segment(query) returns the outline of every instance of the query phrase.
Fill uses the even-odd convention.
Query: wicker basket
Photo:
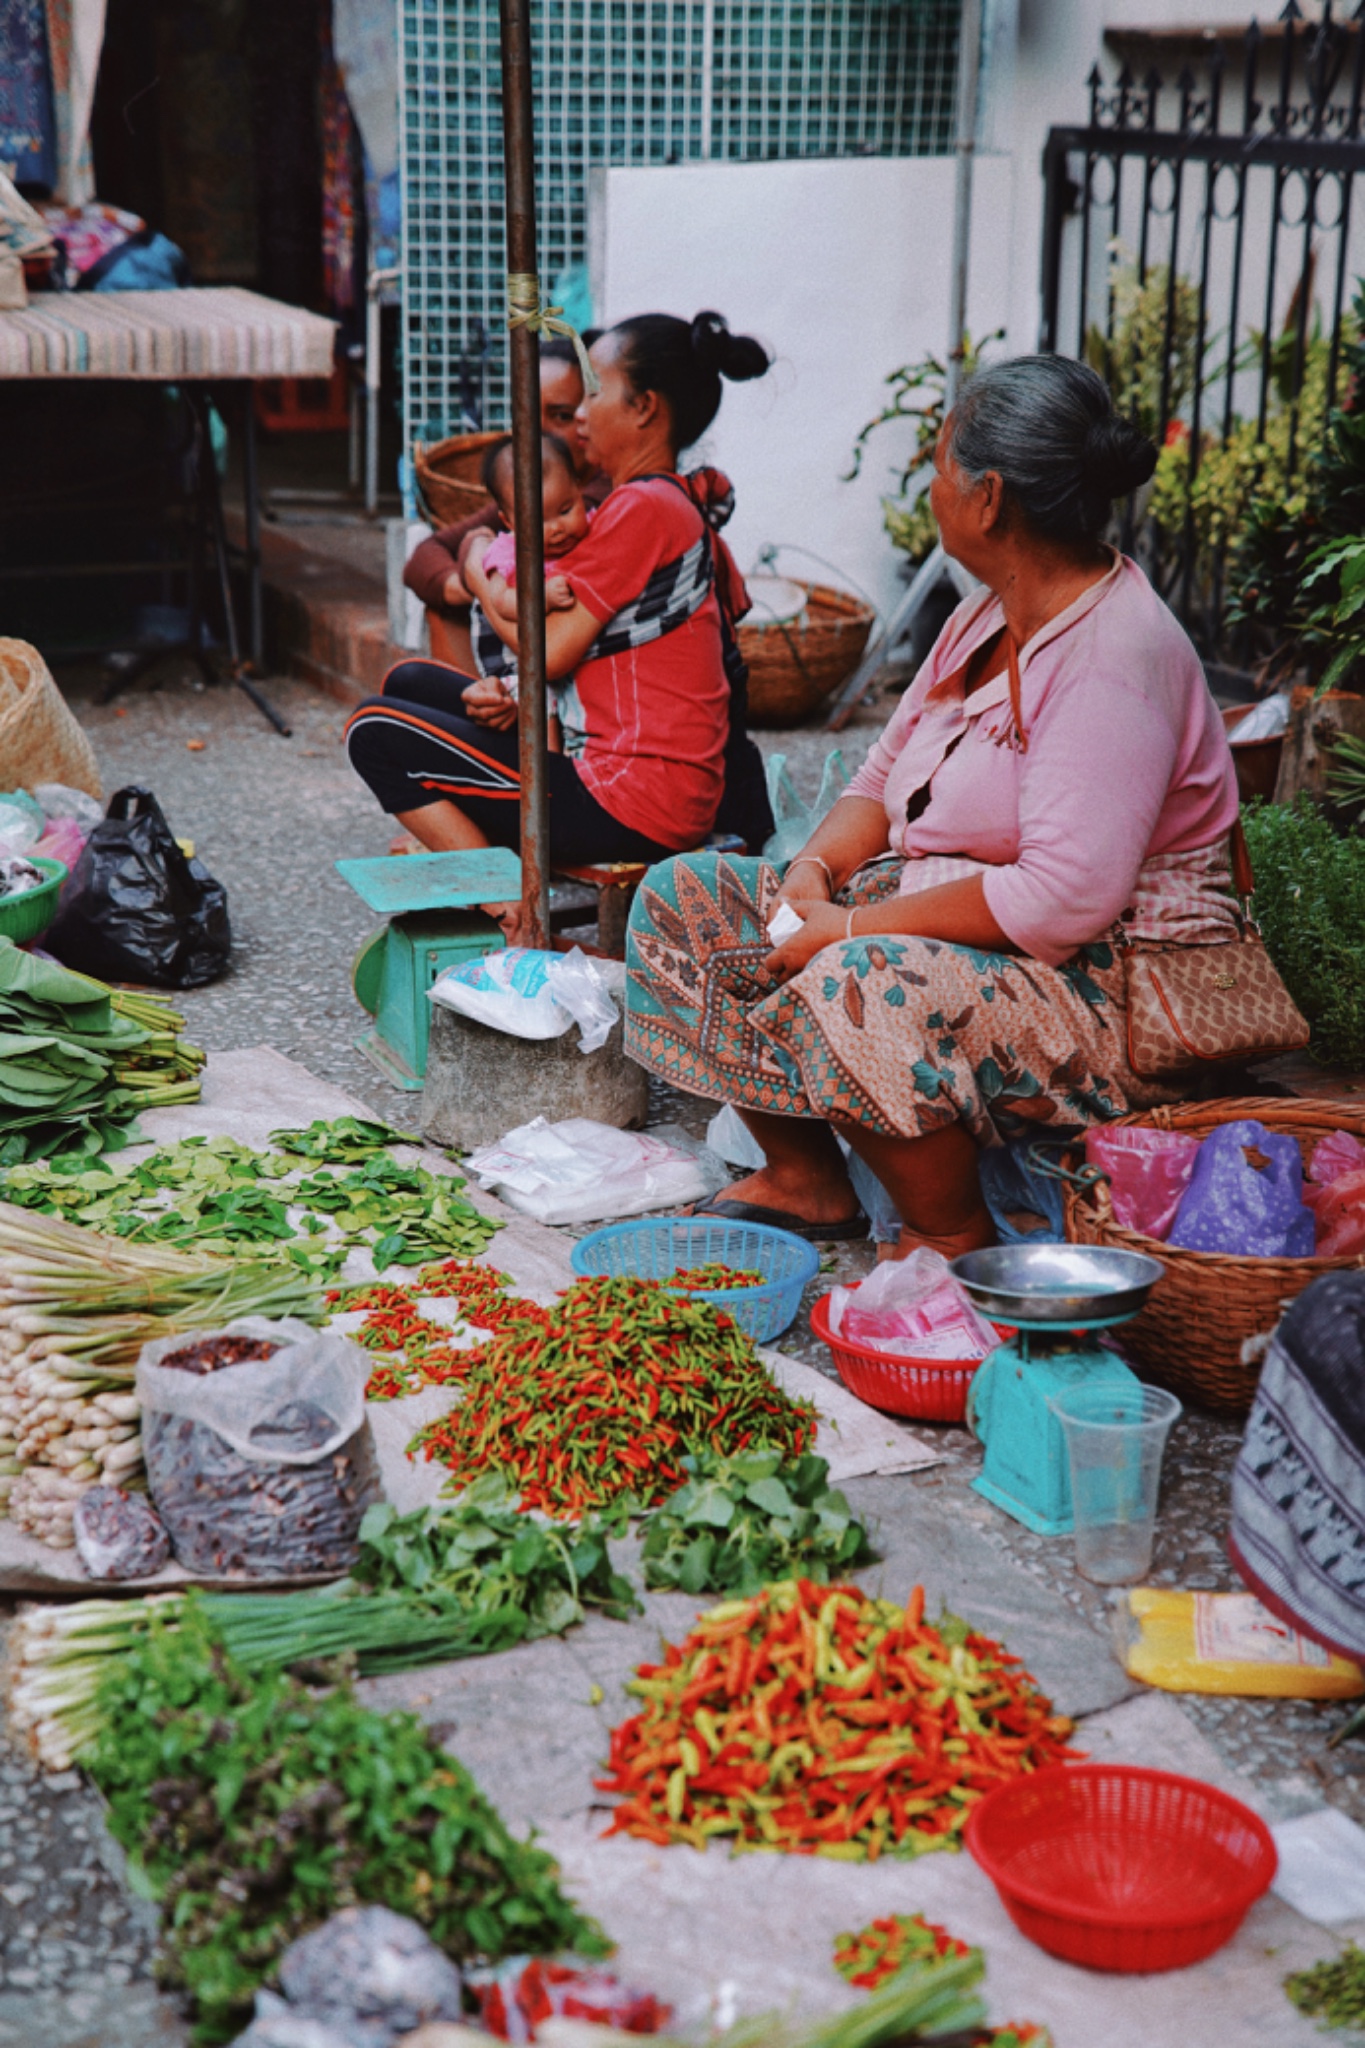
[[[456,523],[482,509],[490,500],[479,475],[487,448],[506,438],[503,433],[485,432],[452,437],[427,447],[417,444],[414,461],[418,484],[433,525],[440,527]]]
[[[1114,1220],[1106,1182],[1082,1189],[1067,1186],[1064,1193],[1065,1232],[1071,1242],[1110,1245],[1159,1257],[1167,1270],[1139,1315],[1122,1328],[1123,1351],[1150,1377],[1203,1409],[1240,1416],[1250,1409],[1259,1377],[1264,1344],[1291,1301],[1323,1273],[1365,1266],[1365,1255],[1335,1258],[1249,1257],[1190,1251],[1121,1227]],[[1122,1118],[1107,1128],[1137,1125],[1204,1137],[1221,1124],[1255,1117],[1267,1130],[1293,1135],[1307,1164],[1319,1138],[1342,1128],[1365,1141],[1365,1104],[1340,1100],[1279,1099],[1258,1097],[1154,1108]]]
[[[852,595],[829,586],[802,584],[807,593],[806,607],[794,621],[741,624],[737,635],[741,653],[749,666],[749,724],[759,727],[787,727],[803,723],[853,673],[865,650],[875,617],[874,609]]]

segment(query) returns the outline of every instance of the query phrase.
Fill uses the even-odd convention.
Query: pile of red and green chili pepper
[[[646,1280],[593,1277],[577,1281],[549,1310],[531,1309],[467,1357],[464,1399],[454,1411],[418,1434],[412,1449],[449,1465],[455,1493],[492,1471],[529,1508],[557,1517],[576,1516],[628,1496],[645,1509],[670,1496],[688,1477],[682,1458],[710,1450],[725,1456],[762,1445],[796,1458],[814,1442],[815,1406],[789,1398],[772,1380],[749,1339],[723,1311]]]
[[[678,1269],[667,1276],[667,1285],[672,1288],[690,1291],[729,1291],[764,1285],[768,1276],[756,1269],[733,1269],[720,1262],[710,1262],[687,1268]]]
[[[910,1963],[937,1956],[969,1954],[969,1946],[920,1914],[887,1916],[874,1921],[855,1933],[848,1932],[837,1935],[833,1958],[834,1967],[850,1983],[860,1988],[875,1989]]]
[[[702,1617],[682,1646],[668,1645],[663,1664],[641,1666],[628,1689],[644,1701],[644,1709],[612,1732],[609,1775],[599,1786],[620,1796],[609,1833],[627,1832],[661,1844],[681,1841],[702,1849],[712,1836],[729,1836],[735,1845],[860,1860],[958,1845],[971,1804],[997,1782],[1068,1757],[1069,1722],[1054,1715],[1030,1676],[997,1644],[954,1617],[926,1623],[920,1587],[903,1610],[849,1585],[828,1587],[800,1579],[769,1586],[751,1599],[726,1602]]]

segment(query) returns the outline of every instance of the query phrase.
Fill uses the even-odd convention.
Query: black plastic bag
[[[231,935],[225,890],[196,859],[189,859],[180,849],[152,792],[132,785],[116,792],[78,859],[58,915],[42,941],[45,949],[70,968],[107,980],[179,988],[197,987],[218,978],[229,962]]]

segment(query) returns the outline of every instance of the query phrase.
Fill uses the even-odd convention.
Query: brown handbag
[[[1219,945],[1175,946],[1161,951],[1124,947],[1129,1066],[1140,1079],[1162,1080],[1206,1063],[1249,1060],[1307,1047],[1311,1027],[1295,1005],[1267,951],[1247,907],[1255,884],[1240,817],[1230,836],[1234,886],[1242,905],[1240,938]]]

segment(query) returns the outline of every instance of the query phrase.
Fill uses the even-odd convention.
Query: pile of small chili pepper
[[[728,1456],[762,1445],[798,1457],[815,1440],[816,1414],[813,1404],[793,1400],[774,1384],[749,1338],[715,1305],[682,1297],[651,1281],[600,1276],[576,1281],[549,1310],[533,1309],[467,1357],[464,1400],[453,1412],[420,1432],[410,1449],[449,1465],[454,1493],[493,1471],[526,1507],[557,1517],[577,1516],[631,1494],[643,1509],[669,1497],[689,1477],[681,1459],[709,1450]]]
[[[395,1399],[421,1391],[425,1386],[462,1380],[473,1352],[451,1347],[449,1328],[418,1312],[419,1299],[457,1299],[467,1321],[490,1331],[541,1314],[534,1303],[507,1294],[510,1277],[467,1261],[452,1260],[427,1267],[410,1286],[375,1283],[329,1293],[328,1303],[342,1312],[368,1311],[366,1320],[355,1334],[355,1341],[370,1352],[402,1354],[402,1360],[377,1364],[366,1385],[368,1400]]]
[[[734,1290],[764,1285],[768,1276],[756,1269],[734,1269],[718,1261],[676,1270],[667,1276],[667,1286],[689,1291],[704,1290],[713,1292]]]
[[[735,1845],[860,1860],[957,1846],[972,1802],[1001,1780],[1068,1758],[1069,1721],[1058,1717],[1014,1657],[955,1617],[925,1622],[923,1588],[916,1588],[904,1610],[847,1585],[823,1586],[801,1578],[769,1586],[753,1598],[726,1602],[704,1615],[682,1645],[668,1645],[662,1665],[642,1665],[627,1689],[645,1701],[643,1710],[612,1731],[609,1776],[598,1784],[621,1798],[608,1833],[627,1832],[661,1844],[681,1841],[702,1849],[712,1836],[730,1836]]]
[[[837,1935],[833,1959],[835,1968],[850,1983],[861,1988],[875,1989],[910,1963],[932,1957],[969,1954],[969,1945],[952,1936],[945,1928],[917,1915],[890,1915],[872,1922],[857,1932]]]

